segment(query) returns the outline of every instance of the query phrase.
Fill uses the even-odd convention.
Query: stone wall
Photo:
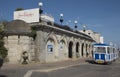
[[[89,55],[91,54],[92,46],[92,42],[88,40],[74,36],[73,35],[62,32],[57,31],[49,28],[42,28],[42,31],[40,28],[37,32],[36,42],[36,46],[37,56],[40,62],[46,62],[44,63],[48,62],[63,61],[63,60],[74,59],[80,58],[87,57],[87,51]],[[74,44],[71,46],[72,48],[71,47],[72,51],[71,49],[72,53],[71,51],[72,55],[71,59],[69,56],[70,51],[69,53],[69,47],[71,41]],[[84,44],[83,49],[82,48],[82,44]],[[82,49],[83,51],[83,57],[82,54]]]
[[[5,46],[8,50],[8,56],[7,56],[10,64],[11,63],[21,63],[23,61],[22,54],[25,50],[26,51],[28,55],[29,61],[29,62],[33,60],[34,58],[34,43],[33,38],[28,36],[23,36],[14,35],[5,37],[4,36]]]

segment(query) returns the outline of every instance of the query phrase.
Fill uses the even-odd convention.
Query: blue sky
[[[90,29],[96,32],[97,32],[101,33],[104,38],[105,42],[107,43],[112,42],[120,46],[120,12],[120,0],[0,0],[0,21],[1,19],[10,20],[8,21],[13,20],[13,12],[16,8],[21,7],[25,9],[38,8],[38,2],[43,2],[43,6],[42,8],[44,11],[44,13],[47,13],[52,15],[55,19],[55,21],[59,23],[60,13],[62,13],[64,14],[63,19],[64,17],[64,25],[67,24],[72,28],[74,27],[74,21],[77,20],[78,22],[78,29],[83,29],[82,26],[84,24],[88,25],[87,26],[87,29]],[[72,20],[71,21],[71,22],[68,21]]]

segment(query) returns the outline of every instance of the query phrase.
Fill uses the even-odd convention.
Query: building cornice
[[[46,27],[50,29],[50,28],[55,30],[67,33],[80,37],[88,40],[94,41],[91,37],[83,33],[76,31],[71,31],[60,28],[56,27],[57,26],[52,26],[45,23],[35,23],[30,25],[33,27],[39,28],[43,27]]]

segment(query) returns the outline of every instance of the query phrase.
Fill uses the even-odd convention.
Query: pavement
[[[93,60],[91,56],[88,56],[90,57],[76,59],[72,59],[61,61],[52,62],[46,63],[34,62],[27,64],[16,64],[4,63],[0,69],[0,70],[5,69],[19,69],[23,68],[32,69],[37,69],[37,68],[40,69],[47,69],[53,67],[51,68],[56,67],[56,68],[59,67],[65,67],[70,66],[74,65],[72,66],[77,65],[88,63],[91,63],[92,59]],[[119,53],[119,55],[120,55],[120,54]],[[38,68],[38,67],[39,67],[40,68]]]
[[[73,59],[66,60],[62,61],[53,62],[45,63],[34,62],[27,64],[16,64],[4,63],[1,69],[9,69],[7,68],[12,69],[17,69],[18,67],[18,69],[22,67],[31,68],[32,67],[39,66],[43,66],[41,67],[46,66],[59,67],[71,65],[82,64],[86,62],[88,60],[92,60],[92,58],[91,57],[87,57],[87,58]]]
[[[56,70],[63,69],[74,66],[79,65],[80,65],[84,64],[89,63],[85,61],[92,60],[92,58],[90,57],[86,57],[88,58],[73,59],[71,59],[63,61],[56,62],[46,63],[38,63],[40,62],[34,63],[36,62],[24,65],[20,64],[14,64],[4,63],[0,70],[0,75],[6,75],[3,77],[31,77],[32,73],[35,72],[48,72]],[[14,76],[12,75],[13,73],[14,71]],[[8,70],[9,73],[7,73]],[[16,72],[16,76],[15,74]],[[10,75],[12,76],[9,76]]]

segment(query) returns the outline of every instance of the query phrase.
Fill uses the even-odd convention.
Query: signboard
[[[53,52],[53,45],[47,45],[47,48],[48,52]]]
[[[39,22],[39,8],[34,8],[36,9],[30,9],[26,10],[16,11],[14,13],[14,20],[18,20],[17,19],[25,21],[27,23]]]

